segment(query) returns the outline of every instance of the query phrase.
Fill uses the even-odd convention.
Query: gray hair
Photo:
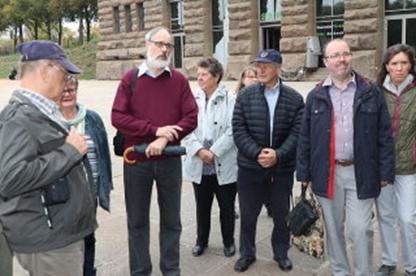
[[[49,62],[49,60],[43,59],[39,59],[41,60],[27,61],[21,61],[20,64],[20,78],[21,78],[26,74],[36,71],[39,66],[46,62]]]
[[[157,33],[162,30],[164,30],[170,34],[171,35],[170,31],[166,28],[161,26],[157,27],[156,27],[152,29],[145,34],[145,39],[146,41],[150,41],[156,33]]]

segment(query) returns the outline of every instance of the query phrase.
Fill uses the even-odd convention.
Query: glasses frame
[[[348,58],[352,56],[352,53],[350,52],[339,52],[329,55],[325,56],[324,58],[328,60],[337,60],[341,58],[342,56],[345,60],[345,58]]]
[[[165,43],[161,41],[147,40],[152,43],[157,47],[160,49],[162,49],[164,46],[167,50],[171,51],[174,47],[174,44],[170,43]]]
[[[70,74],[67,70],[62,68],[56,64],[52,63],[49,63],[48,66],[54,68],[56,70],[64,73],[64,81],[68,81],[72,79],[73,77],[74,76]]]

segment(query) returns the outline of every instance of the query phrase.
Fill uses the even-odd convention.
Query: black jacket
[[[353,106],[354,117],[353,122],[354,127],[353,150],[358,199],[366,199],[376,197],[380,194],[380,181],[386,181],[393,183],[395,158],[391,127],[387,107],[383,95],[377,87],[366,79],[355,73],[357,86]],[[335,140],[330,141],[333,130],[331,126],[333,110],[328,88],[319,84],[308,94],[298,143],[296,175],[299,181],[311,181],[313,192],[319,196],[331,198],[330,187],[334,180],[330,170],[334,171],[335,163],[335,153],[331,154],[330,144],[335,144]]]
[[[257,162],[257,157],[263,148],[271,148],[275,149],[278,157],[278,163],[274,167],[269,169],[279,172],[293,172],[295,168],[296,147],[301,121],[304,104],[302,96],[293,89],[283,84],[280,84],[280,92],[274,115],[274,125],[272,141],[272,145],[270,145],[270,128],[269,111],[266,99],[264,93],[265,87],[261,84],[257,84],[245,88],[239,93],[236,102],[232,121],[234,141],[238,149],[238,164],[240,168],[253,169],[263,169]]]

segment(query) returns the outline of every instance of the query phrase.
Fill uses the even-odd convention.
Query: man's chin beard
[[[167,59],[168,60],[159,60],[154,58],[148,57],[147,57],[146,61],[148,66],[162,69],[170,65],[171,61],[171,55],[169,55]]]

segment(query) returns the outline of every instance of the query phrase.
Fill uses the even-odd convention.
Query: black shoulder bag
[[[124,148],[124,143],[125,139],[123,134],[118,130],[117,130],[115,135],[113,138],[113,144],[114,152],[116,156],[123,156]],[[131,96],[135,93],[137,80],[138,78],[139,69],[137,67],[131,70],[133,70],[132,76],[130,80],[130,96]]]
[[[307,186],[302,186],[302,191],[300,200],[289,213],[286,219],[287,225],[289,229],[294,236],[298,236],[307,234],[315,221],[319,218],[319,214],[311,202],[306,199],[306,192]]]

